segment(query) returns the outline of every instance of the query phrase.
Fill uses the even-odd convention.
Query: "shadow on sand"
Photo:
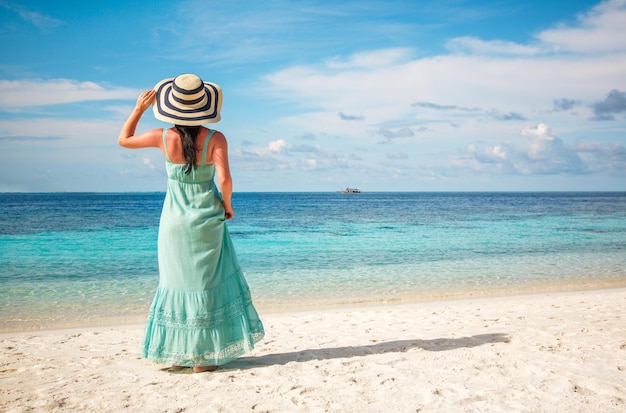
[[[225,366],[224,369],[246,369],[276,365],[284,365],[291,362],[306,362],[314,360],[322,360],[357,357],[394,352],[405,352],[414,348],[420,348],[427,351],[446,351],[461,348],[469,348],[489,344],[510,342],[510,337],[506,334],[495,333],[491,334],[484,334],[458,338],[444,338],[425,340],[420,339],[410,340],[401,340],[384,342],[368,345],[331,348],[311,349],[286,353],[269,354],[256,357],[242,357]]]

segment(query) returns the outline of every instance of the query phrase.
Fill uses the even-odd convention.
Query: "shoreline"
[[[361,308],[398,305],[453,301],[477,298],[498,298],[551,293],[563,293],[626,288],[626,277],[620,278],[597,278],[562,280],[555,282],[545,282],[529,284],[505,286],[480,286],[481,290],[453,290],[406,293],[401,296],[386,297],[374,296],[369,297],[363,296],[355,300],[307,300],[303,302],[293,299],[286,299],[280,304],[274,302],[253,297],[254,303],[260,315],[269,314]],[[68,321],[46,322],[39,324],[35,321],[29,320],[30,326],[24,327],[22,322],[0,320],[0,336],[12,333],[52,331],[98,327],[143,325],[147,316],[150,303],[146,302],[143,306],[137,306],[126,315],[122,316],[105,316],[98,313],[85,320],[86,312],[76,312],[81,318]],[[102,307],[101,312],[105,312],[106,306],[102,303],[98,303]]]
[[[346,412],[381,411],[416,412],[463,411],[622,412],[626,407],[626,288],[605,289],[463,299],[261,314],[267,335],[252,352],[210,374],[172,374],[161,370],[165,367],[139,358],[143,325],[128,325],[0,334],[0,378],[3,382],[0,403],[7,412],[35,410],[74,412],[83,411],[117,412],[127,410],[160,411],[189,411]]]

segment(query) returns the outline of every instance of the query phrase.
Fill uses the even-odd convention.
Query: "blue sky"
[[[144,2],[0,0],[0,191],[164,191],[166,178],[163,157],[157,149],[129,150],[116,146],[118,132],[141,90],[152,88],[159,80],[189,72],[221,85],[225,95],[221,122],[214,126],[228,137],[235,191],[333,191],[352,185],[367,191],[465,191],[626,190],[626,0],[592,1],[282,1],[159,1]],[[147,112],[137,131],[167,126]]]

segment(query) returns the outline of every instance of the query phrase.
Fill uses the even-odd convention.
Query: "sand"
[[[0,334],[0,412],[112,412],[131,411],[154,412],[557,412],[625,412],[626,404],[626,288],[604,290],[487,298],[301,312],[261,314],[268,334],[252,353],[213,373],[173,374],[139,357],[143,325]]]

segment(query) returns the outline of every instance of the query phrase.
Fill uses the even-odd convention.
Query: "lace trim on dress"
[[[221,308],[209,311],[199,311],[193,314],[189,314],[176,311],[157,310],[151,309],[148,316],[148,320],[157,325],[173,328],[213,328],[217,325],[220,325],[238,316],[246,313],[246,308],[252,304],[252,300],[249,291],[245,291],[237,300],[232,302]]]
[[[172,364],[184,366],[223,365],[230,362],[253,349],[255,343],[259,342],[264,336],[263,328],[261,325],[257,325],[252,328],[257,331],[252,333],[245,339],[220,348],[217,352],[213,351],[209,351],[198,354],[192,354],[160,346],[150,347],[144,351],[143,356],[148,359],[157,363],[164,364]]]

